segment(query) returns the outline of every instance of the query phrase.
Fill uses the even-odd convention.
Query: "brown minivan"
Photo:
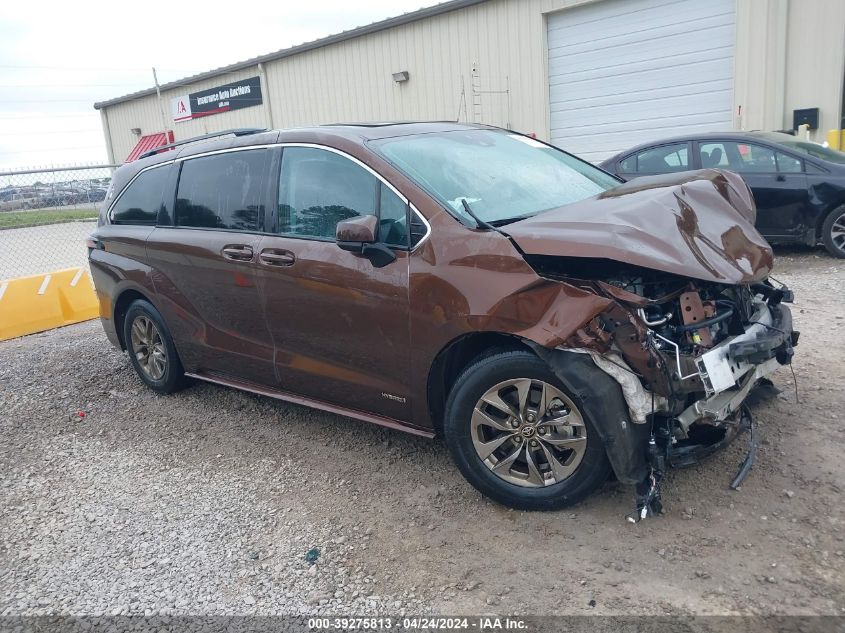
[[[460,471],[481,492],[506,505],[526,509],[555,509],[578,501],[610,476],[638,486],[638,518],[659,509],[659,480],[666,466],[689,464],[719,448],[751,424],[744,398],[780,365],[790,363],[796,338],[789,309],[790,291],[767,280],[773,262],[770,247],[754,228],[754,202],[744,182],[733,173],[709,169],[624,182],[555,147],[504,129],[428,121],[424,123],[339,125],[282,131],[235,130],[212,139],[174,144],[117,170],[88,247],[104,328],[111,342],[126,351],[141,380],[159,393],[174,393],[190,377],[282,399],[425,436],[442,435]]]

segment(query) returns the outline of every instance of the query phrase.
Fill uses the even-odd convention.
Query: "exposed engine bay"
[[[648,465],[646,478],[638,484],[638,505],[632,521],[660,511],[659,483],[667,466],[687,467],[725,446],[742,432],[752,429],[751,415],[744,403],[751,390],[761,385],[772,385],[765,378],[779,366],[790,364],[799,333],[793,331],[791,313],[782,303],[792,302],[792,292],[767,280],[742,284],[724,284],[685,277],[608,260],[531,255],[527,260],[542,277],[557,280],[612,300],[611,306],[582,327],[559,349],[589,354],[597,366],[619,382],[633,421],[651,427],[644,458]],[[739,487],[753,460],[753,431],[748,458],[731,486]]]

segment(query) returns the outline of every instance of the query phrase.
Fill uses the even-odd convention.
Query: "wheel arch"
[[[446,401],[457,377],[467,366],[480,357],[488,353],[519,349],[533,352],[532,348],[522,337],[501,332],[489,331],[491,332],[474,332],[462,335],[446,344],[435,357],[429,371],[427,386],[427,402],[435,432],[442,437],[443,429],[443,418]]]
[[[616,478],[623,483],[636,484],[643,481],[648,471],[646,452],[651,424],[633,424],[620,384],[597,365],[589,355],[561,350],[552,350],[531,344],[534,353],[543,360],[577,400],[584,412],[589,415],[603,444]]]
[[[122,350],[126,350],[126,343],[124,335],[124,320],[129,306],[136,300],[141,299],[146,301],[155,306],[148,295],[134,287],[123,289],[118,295],[113,306],[112,316],[116,333]]]
[[[541,359],[566,387],[593,422],[618,481],[633,484],[641,482],[647,473],[646,450],[650,428],[649,424],[633,424],[621,387],[615,380],[597,366],[588,355],[546,348],[533,341],[511,334],[496,332],[478,332],[462,336],[447,344],[436,357],[429,375],[428,394],[429,406],[436,433],[442,436],[445,404],[455,380],[466,367],[486,354],[512,350],[527,351]]]
[[[828,216],[834,211],[845,206],[845,197],[844,197],[833,202],[829,205],[820,213],[816,219],[815,231],[816,243],[822,242],[823,237],[823,230],[824,224]]]

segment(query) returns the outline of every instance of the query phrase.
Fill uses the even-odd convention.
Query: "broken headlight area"
[[[793,331],[791,313],[783,303],[793,300],[789,290],[766,281],[735,285],[704,281],[605,260],[584,260],[579,258],[535,257],[530,262],[541,275],[576,286],[612,300],[612,306],[592,318],[567,339],[562,349],[590,354],[596,364],[620,384],[633,422],[652,426],[648,446],[642,447],[649,474],[639,485],[638,515],[659,507],[659,481],[665,466],[688,466],[721,449],[752,425],[750,412],[743,404],[751,391],[781,365],[790,364],[799,333]]]

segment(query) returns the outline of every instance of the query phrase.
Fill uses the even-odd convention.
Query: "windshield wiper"
[[[537,215],[536,213],[530,213],[523,215],[491,221],[489,224],[494,227],[500,227]]]
[[[477,224],[477,227],[482,229],[496,231],[497,229],[488,223],[479,218],[471,209],[469,204],[465,198],[461,199],[464,210]]]

